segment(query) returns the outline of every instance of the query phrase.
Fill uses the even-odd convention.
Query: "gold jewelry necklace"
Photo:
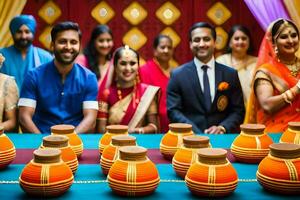
[[[300,68],[300,63],[297,57],[295,60],[295,61],[288,63],[283,63],[286,65],[290,72],[292,76],[296,77],[298,75]]]

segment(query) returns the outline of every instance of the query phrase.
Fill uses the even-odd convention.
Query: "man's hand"
[[[207,134],[224,134],[226,131],[224,127],[222,126],[213,126],[209,127],[210,128],[204,130],[204,133]]]

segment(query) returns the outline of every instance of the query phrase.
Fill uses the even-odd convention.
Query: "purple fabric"
[[[84,149],[84,151],[80,158],[78,158],[79,164],[99,164],[100,167],[100,161],[99,150],[97,149]],[[17,155],[12,164],[26,164],[31,160],[33,159],[33,151],[36,149],[17,149]],[[150,160],[156,164],[171,164],[172,161],[170,160],[165,159],[161,154],[159,149],[148,149],[147,155]],[[231,162],[236,162],[236,160],[230,150],[231,149],[225,149],[228,151],[227,156],[228,160]]]
[[[244,0],[244,1],[253,15],[259,23],[262,28],[266,31],[270,23],[279,18],[290,19],[283,5],[281,0]]]

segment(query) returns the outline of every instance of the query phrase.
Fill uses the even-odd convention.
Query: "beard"
[[[14,39],[14,45],[19,48],[23,49],[27,48],[31,45],[33,41],[30,39]]]
[[[72,52],[70,57],[67,57],[63,55],[64,52],[62,51],[54,50],[55,59],[60,63],[64,65],[67,65],[72,64],[78,55],[79,53],[79,51],[73,51],[73,54]]]

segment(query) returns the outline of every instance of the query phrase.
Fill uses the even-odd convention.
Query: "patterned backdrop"
[[[59,21],[67,20],[71,20],[79,23],[83,33],[82,45],[84,46],[89,38],[91,30],[98,24],[107,24],[113,30],[115,45],[117,47],[123,44],[127,44],[140,52],[142,58],[145,60],[152,58],[152,43],[153,39],[157,34],[162,33],[169,35],[174,40],[175,54],[172,63],[173,66],[183,63],[192,58],[190,51],[188,39],[188,29],[194,22],[201,21],[207,21],[216,26],[217,34],[217,53],[221,52],[225,45],[227,40],[227,32],[232,25],[237,24],[242,24],[247,26],[255,37],[254,40],[254,45],[257,49],[264,33],[243,1],[237,0],[224,0],[220,1],[214,0],[143,0],[136,1],[132,0],[107,0],[103,1],[91,0],[28,0],[22,13],[34,15],[38,22],[38,28],[35,41],[36,45],[48,48],[50,41],[50,31],[52,26]]]

